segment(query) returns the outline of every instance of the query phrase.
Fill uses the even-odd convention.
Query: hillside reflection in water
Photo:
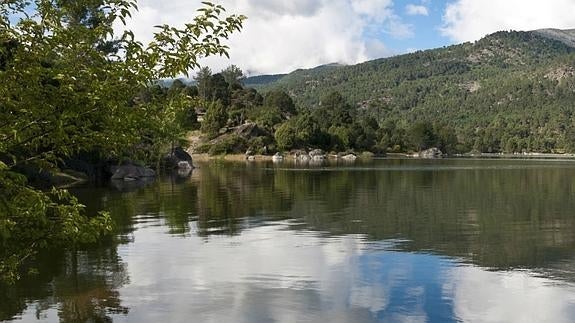
[[[74,253],[55,252],[41,260],[40,274],[1,291],[0,319],[19,318],[23,321],[86,321],[181,322],[230,321],[249,322],[330,320],[337,322],[405,321],[438,322],[463,321],[482,322],[571,322],[575,317],[575,216],[572,212],[575,206],[575,163],[565,161],[445,160],[383,160],[349,165],[307,166],[210,162],[200,165],[188,179],[168,178],[141,188],[120,187],[122,191],[100,188],[77,189],[75,193],[92,209],[110,209],[118,226],[118,239],[102,246]]]

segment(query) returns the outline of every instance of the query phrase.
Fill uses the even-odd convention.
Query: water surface
[[[87,205],[88,210],[109,209],[117,225],[116,238],[101,245],[76,252],[52,251],[40,256],[37,263],[38,274],[25,278],[13,287],[0,286],[0,320],[34,322],[319,322],[575,322],[575,162],[567,160],[382,160],[349,164],[304,165],[260,163],[200,163],[188,178],[168,177],[146,185],[118,182],[107,187],[74,189],[74,193]]]

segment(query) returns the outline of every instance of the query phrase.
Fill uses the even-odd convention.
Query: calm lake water
[[[117,225],[115,238],[98,247],[76,252],[53,251],[42,255],[38,262],[39,273],[11,287],[0,287],[0,320],[34,322],[441,322],[575,322],[575,161],[497,160],[386,160],[317,166],[262,163],[249,164],[216,162],[200,163],[188,178],[169,177],[140,187],[134,183],[116,183],[104,188],[78,188],[74,191],[90,210],[109,209]]]

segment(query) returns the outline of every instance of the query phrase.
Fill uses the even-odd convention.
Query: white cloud
[[[428,9],[426,6],[420,5],[408,4],[406,7],[406,13],[413,16],[418,15],[428,16],[429,14]]]
[[[217,71],[231,64],[236,64],[245,71],[252,73],[274,73],[289,72],[298,68],[308,68],[332,62],[350,64],[393,54],[377,37],[365,36],[385,33],[397,38],[413,37],[413,27],[405,23],[394,13],[393,0],[223,0],[219,2],[227,9],[228,14],[245,14],[248,18],[241,33],[232,35],[227,43],[230,47],[230,60],[214,56],[201,62]],[[149,41],[154,30],[152,26],[164,23],[177,26],[190,20],[201,5],[199,0],[173,0],[169,2],[150,0],[139,0],[138,4],[140,9],[129,23],[129,27],[141,41]]]
[[[558,28],[562,29],[575,28],[575,0],[532,0],[528,1],[522,0],[456,0],[448,5],[445,11],[443,19],[444,25],[441,30],[444,35],[457,42],[476,40],[490,33],[502,30],[531,30],[545,28]]]
[[[573,288],[563,286],[558,288],[558,284],[544,278],[537,277],[527,272],[516,271],[504,272],[490,272],[474,267],[459,267],[453,271],[453,276],[451,280],[451,286],[446,286],[444,292],[448,295],[453,295],[454,312],[458,318],[465,322],[571,322],[575,314],[575,296]]]

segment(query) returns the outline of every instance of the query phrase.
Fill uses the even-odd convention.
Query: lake
[[[110,211],[116,224],[116,236],[98,246],[72,252],[54,250],[41,254],[36,263],[37,273],[9,287],[0,287],[0,320],[23,322],[467,322],[575,322],[575,160],[446,159],[440,160],[384,159],[350,164],[298,165],[291,163],[239,163],[216,161],[202,163],[187,177],[170,176],[150,183],[119,182],[105,187],[86,187],[72,189],[91,213],[102,208]]]

